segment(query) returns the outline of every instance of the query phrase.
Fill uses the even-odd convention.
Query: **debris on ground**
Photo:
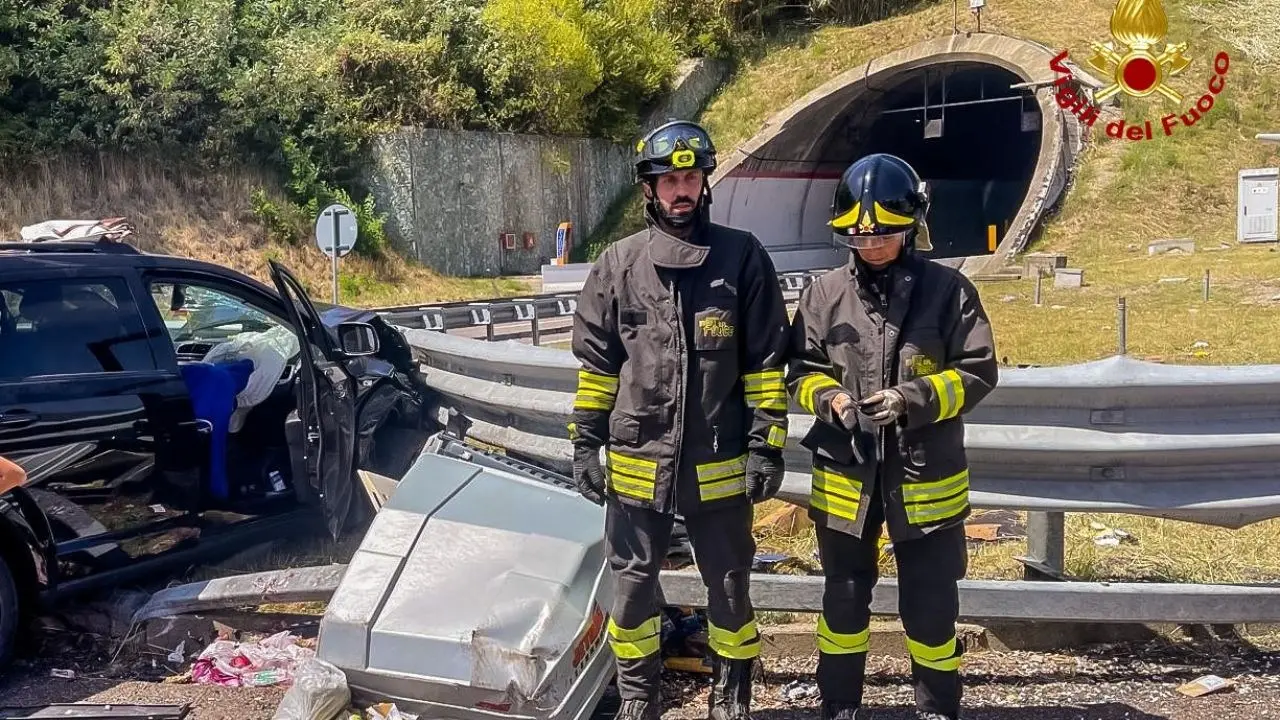
[[[1116,547],[1123,543],[1130,544],[1136,544],[1137,540],[1132,534],[1122,529],[1109,527],[1096,521],[1092,521],[1089,526],[1094,530],[1099,532],[1095,535],[1093,540],[1096,545],[1107,547]]]
[[[317,658],[309,658],[298,664],[294,683],[285,694],[273,716],[273,720],[331,720],[347,709],[352,697],[344,672],[332,664]]]
[[[1199,697],[1217,691],[1229,689],[1235,686],[1235,682],[1215,675],[1206,675],[1177,687],[1178,692],[1191,697]]]
[[[198,684],[210,684],[231,687],[260,687],[291,684],[299,666],[304,661],[314,658],[316,651],[300,644],[300,638],[286,630],[257,641],[239,643],[229,640],[218,640],[209,645],[198,657],[191,671],[192,680]]]
[[[371,706],[366,709],[366,716],[367,720],[417,720],[417,716],[410,714],[401,712],[394,703],[388,703],[384,702]]]

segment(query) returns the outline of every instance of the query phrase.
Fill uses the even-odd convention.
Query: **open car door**
[[[284,300],[289,317],[299,337],[301,361],[297,385],[298,413],[305,429],[306,477],[293,477],[294,483],[308,483],[319,493],[328,529],[335,539],[340,535],[349,513],[354,493],[355,383],[342,361],[342,354],[321,321],[320,316],[299,282],[284,266],[274,261],[269,261],[272,280]]]

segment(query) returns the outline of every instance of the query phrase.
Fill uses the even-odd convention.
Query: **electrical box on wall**
[[[517,244],[516,235],[513,233],[503,233],[500,238],[502,247],[506,250],[517,250]]]
[[[526,249],[534,249],[536,245],[536,235],[531,232],[524,232],[523,237],[523,247]]]

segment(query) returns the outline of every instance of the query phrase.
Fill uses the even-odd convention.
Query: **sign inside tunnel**
[[[1158,134],[1170,136],[1180,127],[1192,127],[1213,109],[1216,97],[1226,88],[1225,79],[1230,66],[1229,54],[1222,50],[1215,55],[1204,93],[1191,103],[1167,81],[1182,75],[1194,60],[1184,55],[1188,42],[1167,43],[1167,18],[1161,0],[1118,0],[1111,21],[1112,41],[1091,44],[1093,52],[1087,64],[1105,76],[1108,83],[1089,98],[1066,63],[1070,53],[1065,49],[1050,61],[1050,68],[1056,73],[1055,94],[1059,106],[1075,114],[1083,125],[1092,128],[1100,115],[1099,104],[1121,94],[1138,99],[1158,95],[1167,102],[1184,110],[1139,122],[1128,122],[1122,118],[1107,123],[1105,129],[1109,137],[1134,141],[1154,139]]]

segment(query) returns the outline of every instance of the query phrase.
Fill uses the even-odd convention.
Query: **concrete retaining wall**
[[[386,229],[396,249],[445,274],[459,276],[489,276],[536,273],[555,254],[555,233],[560,222],[572,221],[575,244],[599,226],[610,207],[631,184],[631,147],[604,140],[470,131],[404,128],[376,140],[366,180],[381,210],[388,214]],[[669,117],[692,118],[724,79],[728,68],[720,62],[699,60],[684,63],[666,100],[646,116],[645,129]],[[505,249],[501,238],[508,233],[516,235],[516,250]]]

